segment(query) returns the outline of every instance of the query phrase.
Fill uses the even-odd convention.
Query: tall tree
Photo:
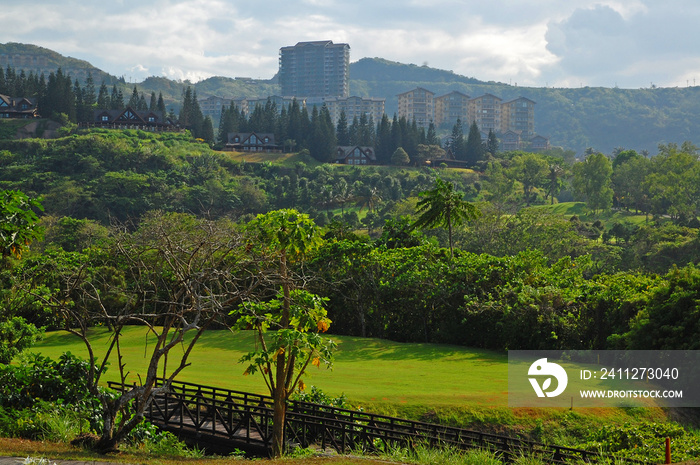
[[[466,141],[464,137],[462,123],[459,118],[454,125],[450,136],[448,142],[448,148],[452,153],[453,157],[458,160],[466,160]]]
[[[243,295],[249,293],[252,280],[245,284],[240,272],[251,263],[246,256],[244,237],[227,221],[199,220],[189,215],[154,213],[141,218],[139,228],[121,227],[113,232],[108,250],[91,249],[86,253],[72,253],[59,267],[62,279],[50,296],[43,292],[34,292],[35,297],[48,307],[54,309],[65,331],[80,338],[87,350],[90,372],[87,381],[90,394],[101,402],[101,431],[93,446],[102,453],[113,451],[142,420],[155,395],[167,391],[172,380],[189,365],[188,358],[203,332],[215,324],[224,324],[226,315],[222,308],[239,304]],[[120,338],[124,327],[133,324],[145,326],[148,332],[146,371],[132,383],[127,381],[128,371],[121,358]],[[111,359],[116,359],[116,365],[123,390],[117,394],[105,392],[100,386],[101,376]],[[100,337],[94,330],[98,325],[111,329],[108,345],[97,352],[94,337]],[[162,385],[157,382],[158,378],[163,378]]]
[[[479,129],[475,121],[471,124],[466,142],[465,159],[470,166],[474,166],[484,158],[484,147]]]
[[[346,146],[350,145],[350,141],[348,124],[346,114],[342,108],[336,127],[336,133],[337,141],[339,146]]]
[[[523,194],[527,206],[531,205],[533,190],[537,187],[543,186],[546,182],[548,171],[548,163],[539,155],[529,153],[515,157],[513,161],[514,163],[513,172],[515,179],[521,183],[523,187]]]
[[[208,114],[204,119],[204,121],[202,125],[202,129],[201,138],[210,145],[213,145],[215,142],[215,138],[213,126],[213,122],[210,116]]]
[[[309,148],[311,154],[317,161],[328,162],[332,161],[338,144],[336,139],[335,132],[328,108],[324,104],[319,111],[315,105],[312,112],[312,131]]]
[[[112,89],[110,99],[110,109],[119,110],[124,109],[124,100],[122,90],[117,88],[116,83]]]
[[[167,115],[166,108],[163,97],[162,92],[159,92],[157,105],[156,108],[163,116]]]
[[[382,118],[379,123],[376,130],[375,151],[377,157],[377,161],[381,164],[387,164],[397,147],[393,147],[391,131],[391,123],[386,114],[383,114]]]
[[[335,344],[321,337],[318,333],[327,331],[331,322],[327,317],[323,299],[303,289],[303,281],[295,277],[292,267],[302,261],[322,244],[321,231],[306,214],[302,214],[294,210],[277,210],[259,216],[248,224],[248,229],[254,236],[252,254],[259,254],[266,259],[259,262],[268,265],[262,272],[268,276],[276,292],[274,297],[245,302],[233,314],[239,318],[239,327],[252,327],[256,333],[256,350],[243,357],[241,361],[249,363],[244,374],[261,373],[273,398],[273,418],[272,457],[280,457],[284,451],[284,436],[287,402],[290,396],[303,382],[302,377],[309,366],[330,365]]]
[[[441,145],[436,131],[435,124],[431,121],[429,124],[426,136],[425,145]]]
[[[139,93],[136,86],[134,86],[131,96],[127,104],[127,107],[131,107],[132,109],[137,110],[139,106],[139,100],[140,98]]]
[[[464,193],[455,190],[453,183],[444,181],[438,177],[435,181],[433,189],[419,193],[421,199],[416,206],[416,211],[419,216],[413,224],[413,228],[432,228],[438,226],[446,227],[448,231],[450,254],[453,258],[453,228],[465,222],[477,218],[481,212],[472,204],[464,200]]]
[[[97,99],[97,109],[110,109],[111,103],[108,89],[105,83],[103,82],[100,87]]]
[[[196,90],[193,90],[189,85],[183,93],[183,101],[179,117],[180,126],[190,130],[194,138],[201,138],[203,133],[204,117],[198,102]]]
[[[611,178],[612,176],[612,165],[609,159],[603,153],[595,153],[590,155],[582,162],[576,163],[573,168],[573,179],[572,184],[574,191],[580,198],[584,198],[589,208],[595,211],[603,210],[607,210],[612,206],[613,194]]]
[[[150,98],[148,109],[150,111],[156,111],[157,109],[157,97],[154,91],[152,91]]]
[[[486,146],[486,152],[491,154],[492,157],[496,157],[498,153],[499,146],[499,142],[494,131],[490,129],[488,135]]]

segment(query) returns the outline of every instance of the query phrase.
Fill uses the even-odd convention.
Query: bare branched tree
[[[81,255],[82,259],[65,269],[62,290],[49,297],[39,296],[60,315],[64,330],[79,337],[86,346],[92,368],[90,390],[101,402],[104,426],[93,447],[102,452],[114,450],[142,419],[154,396],[168,389],[173,379],[189,365],[188,357],[205,329],[225,324],[225,316],[254,290],[259,282],[249,261],[243,234],[230,222],[200,220],[188,215],[153,213],[144,218],[133,232],[125,225],[114,226],[111,251]],[[136,324],[147,327],[149,338],[147,372],[138,374],[138,382],[127,385],[131,380],[121,354],[120,339],[125,326]],[[121,382],[126,388],[116,396],[106,394],[99,387],[100,379],[109,361],[116,358]],[[104,325],[111,330],[108,347],[93,347],[94,326]],[[159,377],[163,378],[163,384],[156,382]]]

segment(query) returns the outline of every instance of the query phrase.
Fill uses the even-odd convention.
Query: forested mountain
[[[422,86],[438,95],[456,90],[476,98],[488,92],[506,100],[524,96],[537,102],[535,113],[535,131],[550,138],[553,145],[576,150],[579,154],[589,147],[610,154],[616,146],[655,153],[659,143],[700,142],[700,87],[627,89],[613,88],[533,88],[494,82],[484,82],[472,77],[461,76],[452,72],[428,67],[393,62],[379,58],[364,58],[350,65],[350,91],[352,95],[386,98],[386,112],[391,118],[398,108],[397,94]],[[28,55],[45,54],[51,67],[62,67],[67,74],[75,74],[81,81],[88,69],[98,87],[103,80],[109,85],[119,82],[128,96],[134,85],[106,74],[83,61],[65,57],[49,50],[31,45],[17,44],[0,44],[0,55]],[[224,77],[213,77],[194,84],[199,99],[210,96],[233,97],[264,97],[280,93],[275,77],[269,80],[239,79]],[[168,109],[178,111],[183,91],[189,83],[173,81],[163,77],[151,77],[137,85],[142,92],[162,92]],[[36,70],[15,64],[16,69]]]
[[[46,78],[51,72],[55,72],[60,67],[64,73],[79,79],[82,83],[90,73],[94,81],[98,83],[104,82],[108,85],[124,83],[124,79],[112,76],[89,63],[89,62],[71,57],[67,57],[49,49],[30,44],[12,43],[0,44],[0,66],[4,68],[8,66],[16,69],[18,73],[22,70],[28,75],[30,71],[37,75],[44,74]]]

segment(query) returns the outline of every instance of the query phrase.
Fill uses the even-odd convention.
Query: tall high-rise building
[[[345,98],[349,97],[349,76],[350,48],[348,44],[336,44],[330,41],[299,42],[294,46],[281,47],[279,61],[279,79],[282,95],[286,97],[306,97],[312,100],[337,97]]]

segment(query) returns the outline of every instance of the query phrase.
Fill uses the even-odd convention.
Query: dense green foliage
[[[482,145],[469,148],[461,127],[456,126],[446,148],[467,157],[475,171],[387,166],[361,168],[326,164],[335,142],[373,146],[384,165],[418,164],[442,153],[433,126],[426,132],[403,119],[373,121],[368,117],[332,126],[326,109],[276,108],[270,101],[245,118],[234,106],[226,110],[219,129],[221,145],[228,131],[273,131],[287,148],[302,152],[281,164],[242,162],[235,154],[212,151],[213,127],[205,144],[192,139],[189,133],[154,134],[141,131],[81,131],[52,140],[0,140],[0,187],[4,191],[0,221],[4,260],[0,275],[0,362],[5,362],[40,335],[39,327],[58,328],[67,314],[84,315],[85,330],[127,310],[152,310],[154,321],[162,321],[162,309],[177,301],[176,283],[187,283],[188,302],[213,301],[214,293],[199,293],[190,281],[216,292],[218,310],[233,311],[245,299],[225,294],[223,284],[248,285],[260,278],[245,316],[238,323],[254,326],[264,320],[278,324],[291,318],[304,325],[305,339],[276,340],[264,356],[260,350],[249,355],[250,366],[269,374],[281,347],[311,348],[296,361],[297,369],[330,360],[328,351],[319,357],[315,332],[329,329],[338,334],[379,337],[408,342],[434,342],[495,349],[697,349],[700,293],[700,161],[693,143],[660,145],[654,157],[619,148],[609,157],[590,148],[585,159],[575,163],[571,153],[556,149],[544,154],[517,152],[499,153]],[[69,358],[56,363],[37,358],[32,366],[1,366],[2,405],[16,403],[18,410],[37,397],[76,403],[81,384],[69,381],[84,365]],[[59,71],[43,84],[38,76],[13,75],[9,70],[2,75],[0,92],[35,94],[71,119],[95,105],[124,106],[124,89],[81,86]],[[672,435],[693,449],[695,440],[670,426],[648,425],[644,432],[632,425],[584,434],[589,447],[641,457],[653,454],[643,448],[660,435]],[[271,219],[290,207],[304,212],[314,234],[302,231],[291,242],[314,244],[300,256],[272,236],[256,236],[254,215],[268,213]],[[207,126],[196,105],[196,89],[183,88],[180,121],[191,128]],[[183,270],[165,265],[195,262],[182,259],[181,251],[212,251],[206,266]],[[26,413],[12,418],[5,410],[0,425],[14,424],[13,434],[37,435]],[[580,103],[583,108],[629,92],[581,89],[590,96]],[[152,93],[150,106],[135,87],[129,105],[163,108],[164,103]],[[248,234],[225,257],[218,247],[235,234]],[[216,236],[198,236],[209,224],[201,217],[220,218]],[[168,256],[168,237],[188,246]],[[561,215],[559,201],[584,200]],[[285,282],[302,281],[307,290],[285,288]],[[561,110],[569,104],[564,90],[558,92]],[[567,129],[581,144],[580,125]],[[290,254],[283,264],[273,248]],[[266,225],[265,231],[284,232],[281,226]],[[672,91],[653,89],[644,93],[666,95]],[[454,221],[453,207],[457,207],[463,221]],[[39,216],[46,233],[40,242]],[[291,376],[290,391],[301,378]],[[222,282],[224,264],[231,273]],[[21,386],[45,389],[40,394]],[[232,324],[231,316],[216,323]],[[482,89],[476,81],[463,84]],[[58,385],[40,377],[52,376]]]
[[[67,314],[85,315],[85,331],[94,323],[111,321],[107,314],[148,308],[158,315],[176,298],[176,284],[196,279],[203,289],[216,289],[217,308],[228,313],[243,301],[224,292],[223,285],[254,285],[249,315],[239,322],[250,326],[284,308],[285,295],[278,251],[297,254],[271,232],[284,233],[283,226],[265,225],[262,236],[253,215],[297,207],[324,228],[322,236],[300,232],[292,243],[312,240],[314,247],[285,264],[289,279],[301,279],[307,291],[289,294],[290,311],[300,318],[305,307],[317,316],[305,322],[307,329],[330,330],[338,334],[378,337],[410,342],[436,342],[494,349],[549,349],[696,348],[700,273],[695,265],[700,258],[697,176],[700,171],[696,148],[691,144],[660,146],[658,155],[650,159],[631,151],[620,151],[613,160],[593,151],[586,162],[571,165],[555,152],[541,155],[517,152],[492,155],[484,172],[387,166],[357,167],[289,161],[276,164],[238,162],[235,154],[217,152],[184,134],[154,134],[138,131],[92,130],[53,140],[0,141],[0,188],[27,193],[25,201],[43,195],[45,237],[20,257],[8,257],[1,276],[2,322],[14,336],[22,333],[14,322],[56,329]],[[191,263],[178,255],[185,251],[212,251],[209,265],[197,267],[198,273],[168,270],[166,265]],[[463,223],[446,220],[444,203],[437,194],[443,191],[459,205],[471,205]],[[546,204],[571,194],[585,194],[589,206],[569,204],[567,216],[557,212],[566,206]],[[254,353],[248,361],[263,372],[279,347],[264,360]],[[614,208],[591,201],[598,193],[611,200]],[[199,234],[216,224],[218,233],[203,240]],[[227,240],[233,254],[224,259],[220,247]],[[435,221],[419,221],[434,205]],[[173,244],[191,244],[182,249],[166,251]],[[213,224],[199,218],[207,216],[223,219]],[[172,251],[176,261],[160,261]],[[224,264],[231,273],[221,281]],[[316,358],[304,356],[305,363],[315,364]],[[231,316],[216,323],[232,324]],[[205,276],[219,276],[207,285]]]

